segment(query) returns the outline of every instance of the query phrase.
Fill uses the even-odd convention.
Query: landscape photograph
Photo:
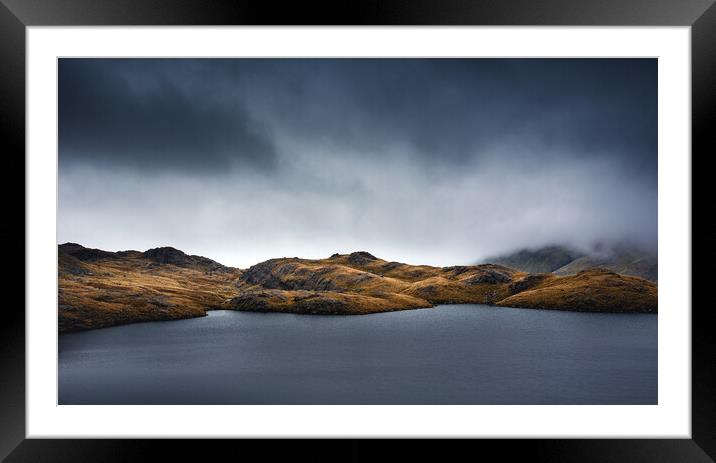
[[[634,58],[58,58],[58,178],[57,251],[58,405],[653,405],[658,403],[657,59]]]

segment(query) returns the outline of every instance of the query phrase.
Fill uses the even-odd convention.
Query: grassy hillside
[[[209,259],[197,256],[189,256],[173,248],[159,248],[145,252],[131,251],[113,253],[87,248],[73,244],[59,245],[58,263],[59,267],[58,315],[60,332],[88,329],[142,321],[167,320],[204,316],[207,310],[221,307],[224,301],[239,293],[233,283],[241,274],[240,270],[224,267]]]
[[[553,276],[548,277],[532,288],[498,301],[497,306],[543,309],[569,310],[599,312],[637,312],[656,313],[658,297],[657,284],[638,277],[621,275],[605,269],[596,268],[580,272],[576,275],[563,277]]]
[[[245,271],[236,284],[242,294],[227,303],[227,307],[243,310],[254,310],[258,304],[263,312],[268,310],[301,312],[304,305],[309,304],[311,313],[331,313],[354,314],[427,307],[447,303],[491,303],[509,294],[508,287],[515,277],[524,275],[512,269],[496,265],[486,265],[444,268],[427,266],[415,266],[378,259],[365,251],[342,255],[336,254],[327,259],[312,260],[295,258],[272,259],[253,266]]]
[[[61,332],[89,329],[142,321],[181,319],[202,316],[211,309],[318,314],[359,314],[432,307],[439,304],[474,303],[517,307],[626,312],[655,312],[657,301],[656,285],[640,278],[628,277],[604,270],[594,270],[564,277],[547,274],[532,274],[495,264],[468,266],[436,267],[385,261],[365,252],[337,254],[325,259],[280,258],[268,260],[244,270],[227,267],[201,256],[191,256],[173,248],[157,248],[142,252],[136,251],[108,252],[69,243],[59,246],[59,328]]]

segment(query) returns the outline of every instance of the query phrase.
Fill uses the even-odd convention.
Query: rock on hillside
[[[58,252],[61,254],[67,254],[81,261],[95,261],[114,257],[115,253],[110,252],[97,249],[87,248],[75,243],[65,243],[58,246]]]
[[[188,255],[181,251],[172,247],[161,247],[150,249],[142,253],[143,257],[159,264],[170,264],[185,267],[199,267],[209,271],[226,272],[234,270],[217,262],[205,257],[193,255]]]

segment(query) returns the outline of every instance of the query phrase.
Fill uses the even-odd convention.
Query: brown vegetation
[[[526,275],[503,266],[488,264],[483,265],[445,268],[426,266],[416,266],[378,259],[365,251],[342,255],[336,254],[327,259],[313,260],[293,258],[270,259],[245,270],[237,284],[241,294],[227,303],[227,307],[239,310],[267,310],[319,313],[357,314],[428,307],[438,304],[467,303],[493,303],[509,295],[509,285],[515,277]],[[309,311],[301,308],[303,299],[295,301],[293,297],[295,291],[301,291],[301,298],[311,294],[315,298]]]
[[[628,277],[604,270],[592,270],[567,277],[559,277],[552,274],[528,274],[501,265],[489,264],[471,266],[437,267],[390,262],[377,258],[366,252],[334,255],[326,259],[313,260],[294,258],[272,259],[242,270],[224,266],[204,257],[187,255],[173,248],[158,248],[146,251],[105,252],[69,243],[59,246],[59,328],[61,332],[95,328],[142,321],[182,319],[206,315],[207,310],[217,309],[318,314],[361,314],[432,307],[438,304],[474,303],[516,307],[575,310],[634,312],[656,312],[656,285],[640,278]]]
[[[241,274],[241,270],[224,267],[208,259],[196,259],[172,248],[158,248],[185,260],[169,264],[163,263],[152,255],[151,250],[146,253],[134,251],[110,253],[69,244],[59,246],[59,328],[61,332],[96,328],[142,321],[169,320],[204,316],[207,310],[220,308],[225,300],[236,295],[237,290],[233,283]]]
[[[635,312],[656,313],[658,296],[656,283],[637,277],[618,274],[607,269],[593,268],[571,276],[553,276],[546,279],[531,289],[520,292],[498,302],[497,306],[543,309],[568,310],[598,312]]]

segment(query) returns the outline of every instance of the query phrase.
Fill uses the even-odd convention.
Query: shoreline
[[[209,309],[202,315],[193,316],[184,318],[174,318],[151,320],[139,320],[107,326],[66,331],[58,331],[58,336],[86,332],[131,325],[146,323],[155,323],[183,321],[208,317],[209,313],[218,311],[246,313],[286,315],[295,315],[317,317],[344,317],[349,318],[409,311],[430,310],[445,308],[478,305],[493,309],[522,310],[553,312],[563,312],[597,314],[620,315],[653,315],[658,316],[658,312],[618,311],[602,311],[571,309],[533,308],[501,306],[487,304],[469,303],[454,303],[452,304],[439,304],[429,307],[411,308],[407,309],[389,310],[379,312],[363,313],[325,313],[321,314],[281,311],[241,310],[222,308],[217,308]]]

